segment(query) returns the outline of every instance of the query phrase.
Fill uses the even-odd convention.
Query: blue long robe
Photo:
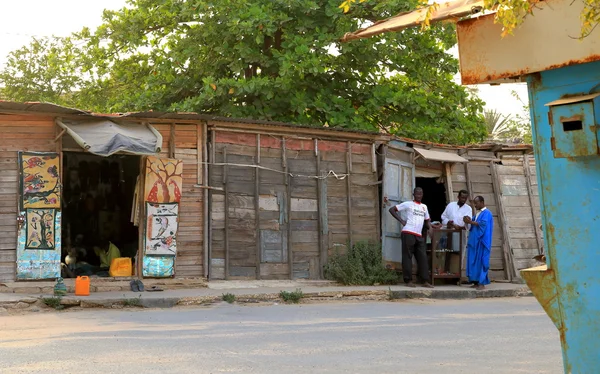
[[[493,230],[493,217],[491,212],[487,209],[481,211],[477,219],[472,219],[480,225],[471,225],[467,245],[467,262],[466,273],[470,282],[477,282],[482,285],[486,285],[490,283],[488,275],[490,260]]]

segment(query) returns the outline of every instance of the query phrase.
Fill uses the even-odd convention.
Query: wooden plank
[[[260,189],[259,185],[260,181],[259,168],[255,168],[255,190],[254,199],[255,219],[256,241],[256,250],[255,257],[256,255],[255,278],[259,280],[261,276],[260,273],[261,251],[260,219],[259,208],[260,195]],[[257,145],[256,150],[256,164],[259,165],[261,164],[261,137],[259,133],[256,136]]]
[[[287,240],[287,252],[289,275],[289,279],[294,279],[294,275],[292,270],[293,264],[293,246],[291,238],[292,237],[291,222],[291,195],[293,179],[290,177],[288,168],[287,157],[286,138],[282,137],[281,145],[282,147],[282,165],[284,169],[285,174],[286,196],[285,200],[287,233],[286,232]]]
[[[225,262],[224,266],[225,270],[225,279],[228,280],[229,278],[229,264],[230,260],[229,235],[229,184],[227,178],[228,173],[227,158],[227,148],[223,148],[223,163],[225,164],[223,167],[223,174],[224,196],[224,218],[225,224],[224,230]]]
[[[347,211],[348,227],[352,227],[352,215],[351,211],[352,201],[352,180],[351,176],[352,170],[352,145],[348,140],[347,145],[347,178],[346,176],[347,183]],[[349,230],[349,244],[352,249],[354,242],[353,241],[352,232],[353,231]]]
[[[528,196],[530,204],[531,212],[532,213],[535,232],[535,237],[537,241],[537,246],[539,254],[542,254],[542,248],[543,246],[541,240],[542,235],[541,234],[540,223],[537,218],[536,213],[536,202],[537,204],[537,210],[540,211],[539,204],[539,199],[534,199],[534,190],[531,181],[532,176],[531,173],[530,162],[529,155],[524,155],[523,160],[523,167],[526,177],[526,183],[528,191]]]
[[[319,244],[319,276],[321,279],[325,279],[324,270],[328,260],[328,248],[325,240],[327,236],[328,228],[328,220],[327,213],[328,215],[327,202],[327,179],[318,179],[318,188],[317,192],[318,198],[318,206],[319,218],[318,222]],[[321,170],[321,154],[317,154],[317,174],[320,178],[323,174]]]
[[[509,246],[510,240],[510,234],[506,217],[502,204],[502,198],[498,187],[499,177],[496,171],[496,164],[492,161],[490,164],[494,192],[498,205],[498,213],[501,224],[503,239],[503,251],[505,262],[505,272],[508,281],[512,281],[513,277],[520,278],[519,274],[517,273],[512,253]]]

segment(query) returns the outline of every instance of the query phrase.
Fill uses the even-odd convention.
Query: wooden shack
[[[112,238],[119,248],[121,256],[133,258],[135,277],[209,277],[213,279],[244,279],[320,278],[329,254],[359,240],[379,238],[379,203],[376,149],[386,139],[379,134],[339,131],[270,122],[238,120],[191,114],[149,112],[103,115],[48,104],[0,102],[0,153],[3,170],[0,183],[0,281],[53,279],[61,275],[68,251],[88,259],[99,238]],[[112,129],[127,138],[128,131],[144,131],[156,141],[154,150],[142,152],[126,147],[113,154],[101,156],[93,147]],[[36,241],[36,213],[44,217],[44,235],[48,240]],[[111,180],[119,186],[121,207],[114,208],[115,195],[101,195],[111,188]],[[91,226],[81,236],[77,230],[89,221]],[[161,228],[171,233],[168,237],[153,236],[152,231],[162,234]],[[93,124],[96,134],[81,128]],[[112,138],[113,143],[128,142],[122,138]],[[34,203],[30,198],[43,196],[43,200]],[[75,251],[79,247],[87,247],[87,253]],[[74,195],[77,208],[71,208]]]
[[[382,147],[382,208],[382,243],[385,260],[390,267],[399,268],[401,258],[398,251],[400,228],[394,219],[387,214],[388,207],[399,201],[411,200],[412,188],[421,186],[424,190],[424,202],[428,207],[433,220],[440,220],[445,206],[456,199],[459,190],[468,190],[472,199],[479,194],[483,197],[494,218],[494,232],[489,276],[496,281],[520,281],[519,270],[535,263],[532,257],[538,254],[542,245],[541,234],[539,230],[540,216],[539,203],[533,151],[531,145],[510,145],[488,144],[461,147],[428,143],[410,139],[396,138]]]
[[[530,146],[481,145],[465,147],[447,146],[365,132],[337,130],[262,121],[222,118],[190,113],[149,112],[102,115],[50,104],[0,102],[0,165],[0,281],[53,279],[64,274],[66,257],[70,253],[87,266],[67,269],[112,278],[100,264],[91,264],[107,240],[116,244],[122,257],[130,257],[135,265],[131,276],[224,279],[323,279],[323,267],[334,252],[346,250],[347,246],[362,240],[381,240],[384,261],[392,268],[400,265],[400,226],[387,212],[391,204],[412,199],[412,189],[417,186],[425,189],[425,200],[435,221],[461,188],[468,190],[472,196],[483,195],[496,220],[490,276],[497,280],[518,280],[518,270],[530,266],[542,245],[539,227],[540,215],[533,155]]]

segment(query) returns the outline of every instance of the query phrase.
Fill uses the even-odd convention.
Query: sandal
[[[139,292],[140,291],[136,280],[132,280],[130,283],[131,291],[135,292]]]
[[[145,290],[144,284],[143,284],[141,280],[137,280],[135,281],[137,285],[137,287],[139,292],[144,292]]]
[[[163,289],[162,289],[157,286],[152,286],[146,291],[151,292],[156,292],[163,291]]]

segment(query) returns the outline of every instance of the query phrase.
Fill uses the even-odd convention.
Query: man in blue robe
[[[467,245],[467,262],[466,273],[469,280],[477,290],[483,290],[490,282],[488,275],[490,260],[493,230],[493,218],[492,214],[485,206],[485,202],[483,196],[477,196],[474,200],[474,205],[477,212],[474,218],[467,216],[464,217],[464,223],[471,225]]]

